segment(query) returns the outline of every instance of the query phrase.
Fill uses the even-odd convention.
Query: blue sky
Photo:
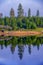
[[[23,7],[25,13],[27,14],[29,8],[31,8],[31,13],[32,15],[36,15],[36,12],[39,8],[40,14],[40,16],[43,16],[43,0],[0,0],[0,14],[2,12],[4,16],[9,16],[10,9],[13,8],[14,8],[15,14],[16,16],[17,14],[17,10],[19,3],[21,3]]]

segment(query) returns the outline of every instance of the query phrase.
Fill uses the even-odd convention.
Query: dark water
[[[28,37],[6,37],[8,38],[4,37],[5,38],[1,37],[0,38],[0,65],[43,65],[43,37],[30,36]]]

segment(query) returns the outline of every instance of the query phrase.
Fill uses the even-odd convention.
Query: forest
[[[31,16],[31,9],[29,7],[28,12],[28,16],[26,16],[26,13],[24,16],[24,10],[21,3],[20,5],[19,3],[18,9],[16,10],[18,10],[17,14],[19,15],[15,16],[15,12],[14,12],[13,8],[11,8],[10,15],[10,17],[4,16],[6,17],[1,17],[0,20],[0,25],[2,25],[7,26],[7,25],[12,27],[12,30],[26,30],[33,29],[42,28],[43,30],[43,17],[40,16],[40,13],[38,9],[35,16]]]

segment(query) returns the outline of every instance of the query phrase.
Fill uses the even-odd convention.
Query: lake
[[[20,37],[9,37],[11,36],[7,37],[1,37],[0,35],[0,65],[43,65],[43,36],[38,37],[36,36]]]

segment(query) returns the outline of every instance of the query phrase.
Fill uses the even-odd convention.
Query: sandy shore
[[[0,30],[0,35],[9,36],[25,36],[36,35],[41,35],[41,32],[35,31],[7,31],[1,32]]]

